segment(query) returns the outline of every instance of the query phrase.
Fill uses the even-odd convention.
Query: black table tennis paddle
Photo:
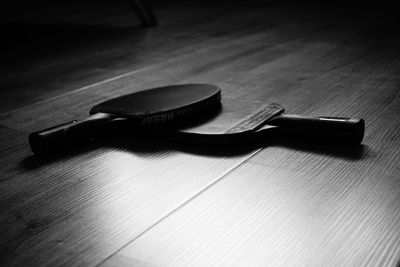
[[[191,123],[175,125],[164,130],[164,136],[182,141],[187,141],[199,143],[228,143],[250,141],[255,139],[270,131],[290,137],[297,137],[301,136],[314,139],[318,139],[328,142],[339,142],[357,144],[361,143],[364,135],[364,120],[355,118],[325,117],[312,118],[296,115],[288,115],[284,114],[284,109],[280,104],[272,103],[261,105],[257,102],[253,103],[235,100],[223,100],[220,113],[213,117],[201,123],[195,121]]]
[[[89,117],[80,121],[76,120],[32,133],[29,136],[29,141],[32,151],[36,154],[42,154],[63,149],[79,142],[93,138],[101,132],[105,125],[118,118],[125,118],[130,125],[130,128],[140,128],[163,124],[174,121],[189,119],[199,113],[205,113],[213,107],[220,104],[221,92],[219,88],[215,86],[207,84],[181,84],[155,88],[137,92],[112,99],[98,104],[91,108]]]

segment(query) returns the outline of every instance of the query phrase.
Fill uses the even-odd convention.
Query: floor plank
[[[359,177],[351,171],[345,172],[343,167],[334,163],[327,169],[322,163],[315,169],[299,171],[253,163],[247,163],[228,175],[213,187],[121,250],[100,266],[112,266],[122,260],[144,263],[144,266],[307,266],[377,266],[394,266],[398,260],[399,250],[398,246],[400,211],[392,206],[399,198],[399,188],[387,185],[399,182],[395,176],[380,176],[382,184],[378,185],[368,181],[370,177]],[[282,149],[273,149],[282,152],[281,157],[270,151],[269,155],[273,155],[282,161],[287,161],[288,156],[300,157],[299,153]],[[326,157],[320,157],[320,161],[333,162]]]
[[[0,83],[3,88],[1,92],[1,99],[8,99],[2,103],[0,112],[4,112],[85,86],[161,62],[183,54],[187,54],[197,49],[206,47],[218,40],[227,41],[231,38],[242,35],[251,28],[247,27],[251,22],[251,13],[240,18],[240,22],[246,22],[242,25],[234,24],[230,26],[225,25],[226,18],[238,20],[238,11],[224,8],[220,5],[215,9],[202,11],[202,6],[188,7],[183,10],[176,4],[169,8],[161,7],[157,12],[163,22],[159,27],[147,29],[138,28],[132,21],[132,14],[125,10],[120,14],[112,14],[97,20],[77,20],[79,24],[44,24],[20,26],[25,31],[36,31],[42,35],[32,40],[21,40],[22,43],[38,42],[36,53],[27,52],[25,57],[19,50],[6,57],[12,57],[0,76]],[[50,41],[59,46],[61,51],[57,51],[49,52],[44,47],[48,46]],[[54,32],[60,32],[61,37],[50,40],[46,37]],[[14,30],[18,32],[18,25],[6,25],[14,35]],[[67,36],[71,35],[70,40],[63,36],[63,31]],[[28,59],[33,54],[36,58]],[[21,44],[9,44],[17,46]],[[203,22],[209,20],[208,24]]]

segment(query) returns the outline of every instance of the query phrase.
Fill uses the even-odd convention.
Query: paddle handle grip
[[[84,120],[80,121],[75,120],[45,129],[31,133],[29,136],[29,142],[32,152],[36,154],[45,154],[60,151],[77,144],[91,139],[98,134],[99,129],[114,118],[112,115],[104,113],[98,113],[88,117]]]
[[[344,142],[358,144],[362,142],[364,136],[365,126],[364,119],[337,117],[316,117],[318,118],[305,117],[297,115],[291,115],[283,114],[269,121],[268,124],[280,127],[283,134],[293,136],[298,136],[326,141]]]

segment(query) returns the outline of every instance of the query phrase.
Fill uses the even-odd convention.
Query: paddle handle
[[[59,151],[87,140],[89,140],[96,136],[100,128],[113,119],[114,119],[114,116],[106,113],[97,113],[81,121],[74,120],[70,122],[61,124],[53,127],[31,133],[29,136],[29,143],[32,151],[36,154],[46,154],[46,153]]]
[[[335,141],[360,144],[364,137],[365,123],[363,119],[338,117],[319,117],[315,118],[296,115],[291,115],[283,114],[269,121],[268,124],[280,127],[283,134],[293,136],[299,136],[326,141]]]

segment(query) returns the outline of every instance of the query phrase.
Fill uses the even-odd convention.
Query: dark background
[[[98,69],[104,67],[103,63],[88,65],[79,70],[69,70],[68,66],[59,72],[72,73],[74,83],[70,85],[64,74],[59,77],[53,75],[57,68],[29,76],[32,70],[47,68],[65,61],[71,61],[118,47],[119,43],[139,43],[139,47],[146,46],[144,39],[150,34],[161,36],[166,25],[183,21],[182,32],[189,32],[191,23],[201,20],[224,19],[227,26],[231,20],[240,20],[241,18],[231,17],[229,10],[250,7],[265,11],[266,17],[261,23],[268,27],[268,16],[278,10],[288,17],[280,19],[283,23],[285,19],[293,23],[297,22],[311,24],[321,24],[332,25],[332,29],[324,26],[327,33],[338,25],[345,28],[358,28],[359,33],[347,41],[376,46],[399,46],[399,24],[400,17],[393,1],[319,1],[239,0],[199,1],[159,0],[145,1],[153,10],[159,21],[158,28],[142,28],[137,17],[128,0],[100,1],[89,0],[81,1],[51,1],[45,0],[35,1],[9,0],[2,3],[0,18],[0,30],[2,37],[0,52],[0,85],[2,89],[0,93],[0,103],[4,110],[12,109],[41,99],[41,92],[53,92],[55,88],[67,87],[69,91],[94,81],[89,77],[95,77],[94,82],[110,76],[97,76]],[[121,56],[125,53],[121,49],[121,53],[112,61],[118,67],[105,66],[116,72],[107,71],[112,75],[126,71],[121,67],[131,63],[133,58]],[[149,56],[137,54],[134,59],[139,62],[153,59]],[[40,81],[35,86],[35,91],[28,89],[32,84],[32,78]],[[17,88],[26,88],[21,94],[12,91]],[[157,45],[151,50],[157,53]],[[28,73],[28,75],[17,76],[22,73]],[[197,34],[194,29],[191,34]],[[37,88],[41,88],[39,93]]]

